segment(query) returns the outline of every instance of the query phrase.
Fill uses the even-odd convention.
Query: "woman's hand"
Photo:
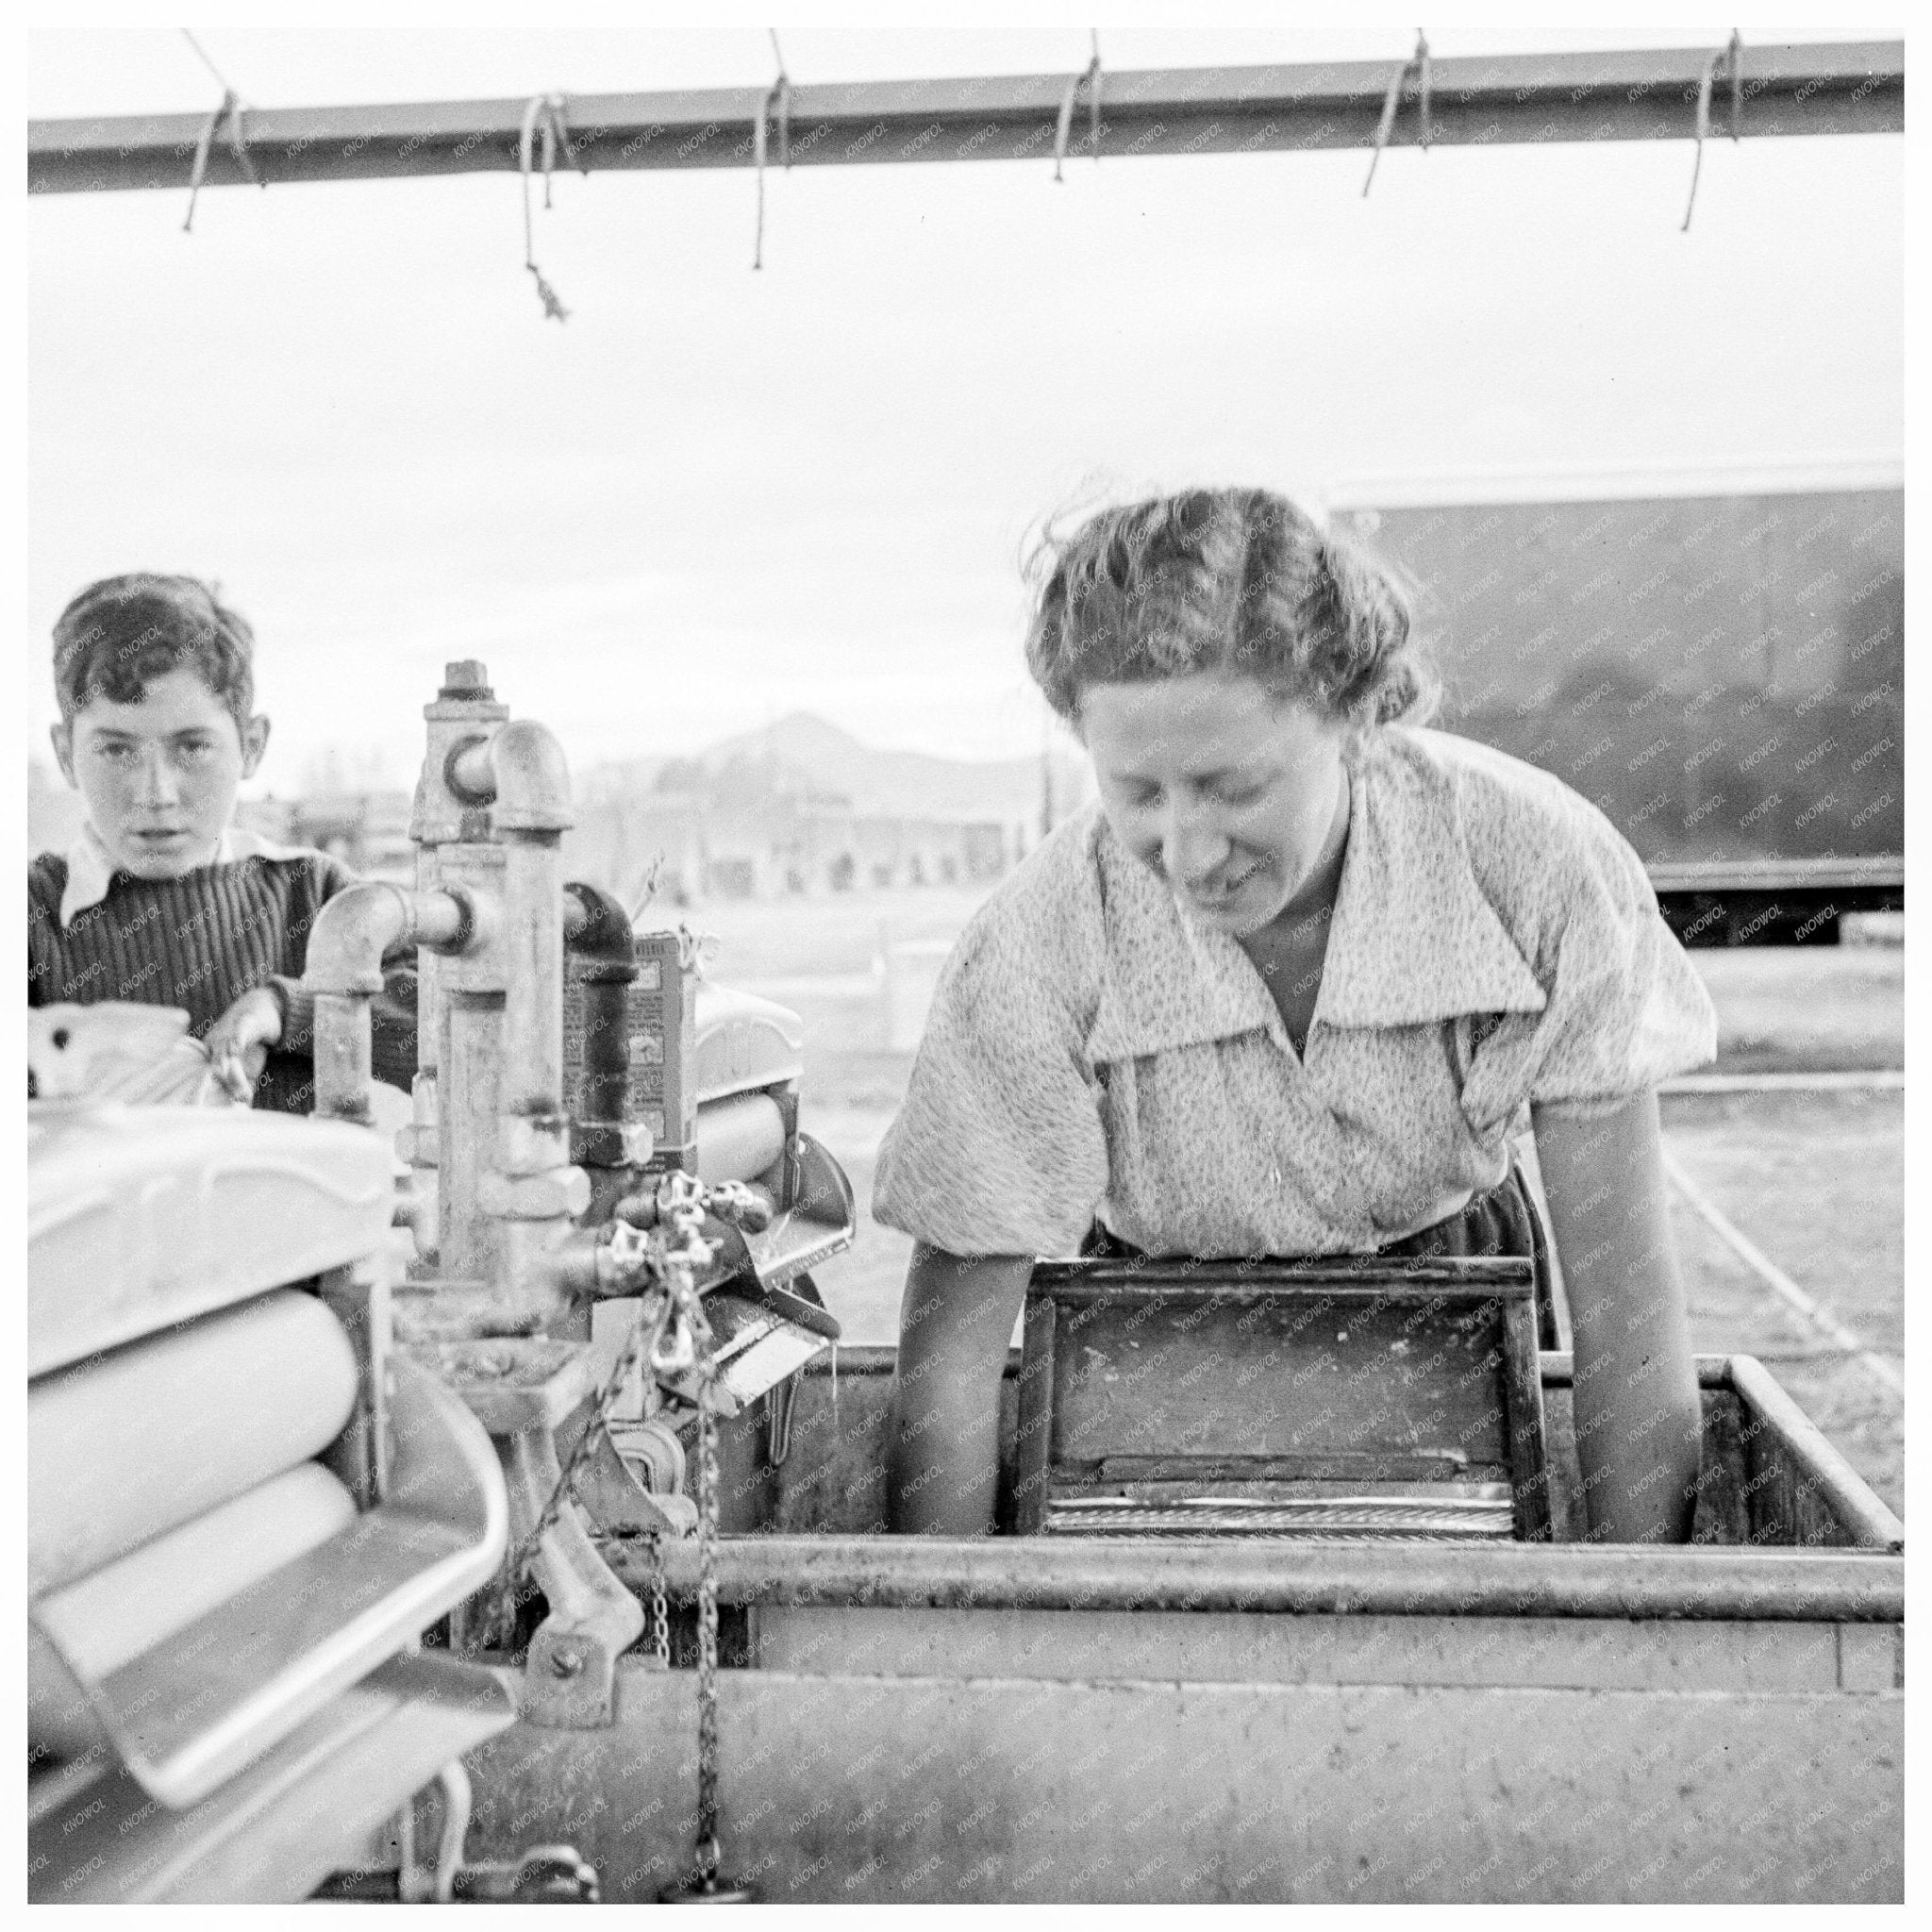
[[[970,1537],[989,1535],[992,1525],[999,1458],[999,1401],[1008,1346],[1033,1265],[1027,1257],[958,1257],[918,1243],[908,1271],[904,1297],[888,1470],[888,1507],[892,1531]]]
[[[1694,1511],[1701,1446],[1701,1413],[1684,1291],[1671,1241],[1656,1096],[1648,1091],[1612,1112],[1591,1118],[1556,1106],[1533,1108],[1534,1135],[1574,1330],[1575,1428],[1591,1539],[1622,1541],[1688,1541]]]
[[[262,1072],[269,1049],[282,1039],[282,1005],[269,989],[258,987],[242,994],[218,1019],[202,1041],[217,1076],[228,1086],[231,1096],[245,1104]],[[236,1069],[245,1081],[245,1089],[236,1077]]]

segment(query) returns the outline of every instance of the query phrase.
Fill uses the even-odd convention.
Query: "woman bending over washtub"
[[[1043,548],[1026,653],[1033,677],[1092,757],[1099,800],[1048,837],[972,918],[942,973],[905,1104],[879,1154],[874,1214],[916,1239],[904,1298],[891,1464],[894,1528],[959,1536],[986,1534],[994,1508],[999,1379],[1034,1257],[1085,1253],[1211,1257],[1348,1254],[1531,1255],[1546,1278],[1540,1223],[1508,1143],[1527,1108],[1574,1329],[1576,1430],[1592,1538],[1682,1541],[1691,1524],[1701,1418],[1684,1296],[1667,1224],[1656,1083],[1713,1058],[1716,1020],[1702,984],[1662,920],[1640,859],[1601,811],[1549,774],[1478,743],[1424,727],[1436,688],[1401,591],[1372,558],[1276,494],[1205,489],[1109,509]]]

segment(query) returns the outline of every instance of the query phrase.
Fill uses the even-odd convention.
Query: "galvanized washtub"
[[[782,1464],[773,1466],[765,1417],[748,1416],[725,1441],[726,1528],[718,1568],[725,1623],[719,1772],[725,1868],[775,1900],[1896,1900],[1903,1896],[1903,1527],[1753,1358],[1702,1357],[1705,1452],[1695,1545],[1669,1548],[1584,1543],[1568,1356],[1541,1357],[1554,1541],[1466,1547],[1394,1542],[1187,1542],[1010,1536],[968,1542],[885,1537],[883,1454],[894,1351],[848,1348],[802,1377]],[[688,1869],[695,1776],[693,1672],[626,1657],[615,1727],[574,1734],[520,1724],[475,1753],[474,1857],[508,1856],[538,1838],[568,1839],[599,1867],[606,1899],[648,1899]],[[696,1555],[679,1548],[667,1563],[674,1605],[693,1596]],[[647,1562],[635,1549],[613,1558],[634,1589],[648,1590]],[[1007,1452],[1015,1436],[1017,1351],[1006,1385]]]

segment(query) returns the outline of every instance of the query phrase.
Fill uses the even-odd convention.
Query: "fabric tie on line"
[[[1431,145],[1432,135],[1430,112],[1431,84],[1431,60],[1425,35],[1420,29],[1414,53],[1394,74],[1387,92],[1374,140],[1370,169],[1364,184],[1363,196],[1367,198],[1381,154],[1391,136],[1404,88],[1411,72],[1416,73],[1419,97],[1419,144],[1425,153]]]
[[[1695,155],[1692,179],[1686,213],[1680,232],[1690,229],[1701,169],[1702,148],[1710,129],[1710,106],[1717,70],[1721,64],[1727,65],[1730,90],[1730,137],[1734,142],[1740,139],[1742,102],[1741,35],[1735,28],[1725,48],[1712,53],[1707,59],[1700,78],[1695,119]]]
[[[778,74],[762,97],[754,130],[755,166],[757,181],[757,221],[753,270],[760,270],[764,220],[764,173],[767,157],[767,124],[775,112],[777,127],[779,165],[790,171],[789,127],[791,89],[774,30],[770,30]]]
[[[678,941],[680,971],[695,972],[698,977],[705,978],[707,966],[715,956],[721,944],[720,936],[714,933],[695,930],[681,920],[676,928]]]
[[[1087,68],[1079,75],[1070,79],[1059,108],[1056,138],[1054,180],[1063,181],[1062,166],[1068,150],[1073,117],[1078,93],[1083,86],[1088,89],[1091,118],[1091,137],[1094,158],[1099,159],[1102,69],[1096,29],[1092,36],[1092,54]]]
[[[192,171],[190,202],[183,226],[184,232],[191,232],[199,189],[203,184],[215,138],[225,124],[230,146],[243,176],[255,186],[266,186],[258,175],[246,148],[242,128],[243,105],[231,88],[225,91],[221,103],[208,118],[199,137]]]
[[[523,197],[526,270],[533,275],[546,319],[567,320],[569,312],[535,263],[530,198],[536,135],[541,124],[542,138],[541,164],[546,211],[551,206],[551,177],[559,146],[567,164],[575,161],[566,123],[566,98],[560,93],[534,94],[525,106],[520,135],[519,155]]]

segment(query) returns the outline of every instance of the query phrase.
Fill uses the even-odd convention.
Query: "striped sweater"
[[[61,855],[42,854],[28,865],[28,1005],[124,1000],[186,1008],[192,1034],[200,1039],[238,997],[256,987],[268,986],[283,1008],[283,1036],[256,1089],[256,1106],[287,1112],[308,1112],[313,1107],[313,1000],[301,989],[308,934],[321,907],[356,878],[338,859],[317,851],[219,862],[171,880],[144,881],[115,872],[104,898],[60,920],[69,865]],[[387,989],[375,1002],[374,1069],[376,1076],[408,1091],[416,1067],[414,951],[385,962]]]

